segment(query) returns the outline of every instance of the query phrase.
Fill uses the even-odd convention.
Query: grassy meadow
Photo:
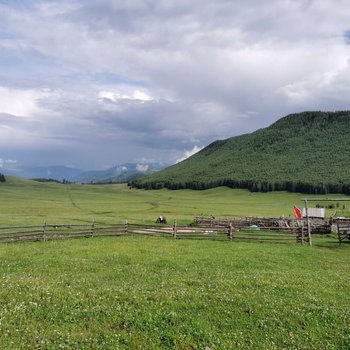
[[[150,237],[101,238],[0,245],[0,343],[2,349],[262,349],[349,349],[350,343],[350,252],[348,245],[333,249],[285,244],[268,244],[175,240]]]
[[[0,244],[0,349],[143,349],[222,350],[229,349],[350,349],[350,245],[338,245],[332,237],[317,238],[313,247],[292,244],[253,243],[221,241],[176,240],[156,237],[124,236],[40,242],[26,242],[11,244]],[[0,225],[40,224],[44,221],[60,223],[85,222],[118,223],[127,219],[134,222],[151,222],[160,214],[189,223],[198,214],[222,216],[245,215],[278,216],[291,214],[293,204],[301,204],[302,195],[289,193],[250,193],[246,191],[220,188],[197,192],[188,190],[174,191],[165,190],[151,191],[129,189],[124,185],[63,185],[51,183],[40,183],[11,178],[0,186]]]
[[[49,223],[65,223],[90,222],[94,220],[98,223],[121,223],[126,221],[141,223],[154,222],[159,215],[164,215],[171,221],[176,218],[179,222],[188,223],[192,222],[195,215],[213,215],[218,217],[231,216],[260,216],[275,217],[292,215],[292,209],[294,204],[302,206],[301,198],[305,195],[283,192],[253,193],[246,190],[231,189],[223,187],[202,191],[182,190],[174,191],[165,189],[148,191],[128,188],[125,184],[117,185],[65,185],[54,183],[44,183],[8,177],[7,183],[0,184],[0,225],[42,224],[45,220]],[[310,196],[324,199],[327,196]],[[347,206],[347,214],[350,203],[345,202]],[[335,210],[328,210],[329,215]],[[337,198],[345,196],[337,195]]]

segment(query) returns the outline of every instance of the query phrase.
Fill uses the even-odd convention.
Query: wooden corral
[[[313,228],[312,223],[312,219],[316,219],[309,216],[309,209],[312,209],[308,207],[308,202],[337,202],[350,201],[350,199],[348,198],[332,198],[314,199],[316,198],[309,199],[305,198],[301,200],[304,201],[305,212],[308,231],[308,235],[310,244],[311,246],[311,235]],[[332,231],[332,225],[333,217],[328,224],[330,228],[327,228],[327,231],[330,232]],[[327,223],[326,223],[322,225],[319,224],[319,226],[323,226],[323,230]],[[323,212],[322,214],[323,218],[325,216],[325,212]],[[338,230],[338,237],[339,235],[339,228]]]
[[[194,225],[199,226],[206,226],[211,227],[224,226],[226,227],[232,224],[232,226],[239,229],[244,228],[248,228],[254,225],[258,226],[261,230],[274,231],[294,231],[307,226],[307,219],[298,220],[289,218],[282,217],[278,218],[256,217],[249,217],[239,218],[235,217],[231,218],[216,218],[212,217],[196,216],[194,219]],[[326,220],[322,220],[318,218],[314,219],[310,218],[311,232],[314,233],[328,233],[331,231],[330,224]]]
[[[350,243],[350,219],[348,218],[339,218],[334,220],[337,226],[337,231],[338,239],[340,244],[344,242],[349,243]]]
[[[231,224],[235,227],[248,227],[253,225],[257,225],[261,228],[284,228],[299,227],[297,220],[292,220],[284,218],[277,218],[255,217],[245,217],[241,218],[237,217],[227,218],[218,218],[212,217],[196,216],[194,219],[194,224],[197,226],[207,226],[211,227],[216,226],[227,226]]]
[[[299,227],[294,228],[280,227],[269,227],[261,228],[256,225],[246,226],[235,226],[231,223],[227,225],[219,225],[211,227],[205,226],[191,226],[177,225],[175,220],[173,225],[151,225],[129,224],[130,223],[104,225],[92,223],[90,224],[49,224],[45,223],[40,226],[15,226],[0,227],[0,242],[37,241],[44,241],[56,239],[77,238],[92,238],[98,236],[103,236],[140,235],[144,235],[173,238],[173,239],[224,240],[237,241],[241,240],[248,241],[264,241],[284,243],[289,242],[293,242],[306,243],[307,241],[303,234],[303,228]]]

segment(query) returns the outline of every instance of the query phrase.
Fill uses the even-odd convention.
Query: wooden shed
[[[308,215],[309,219],[320,219],[325,220],[325,208],[308,208]],[[303,218],[306,218],[306,208],[303,208]]]

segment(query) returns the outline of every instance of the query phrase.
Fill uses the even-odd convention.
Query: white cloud
[[[137,171],[142,172],[147,172],[149,168],[149,165],[145,164],[137,164],[136,169]]]
[[[153,98],[146,93],[142,91],[136,90],[135,90],[133,94],[133,99],[135,99],[143,101],[149,101],[153,99]]]
[[[24,117],[32,117],[38,114],[43,113],[43,109],[40,107],[39,103],[41,99],[47,98],[51,94],[45,90],[23,89],[7,88],[9,87],[0,86],[0,113],[14,115]]]
[[[10,169],[14,167],[16,167],[16,166],[18,162],[17,160],[8,159],[8,160],[0,158],[0,168],[5,168]]]
[[[107,99],[115,102],[119,100],[130,100],[149,101],[154,99],[147,93],[143,91],[139,90],[133,90],[129,88],[125,89],[125,87],[123,93],[121,90],[119,86],[119,90],[118,92],[112,91],[99,91],[98,96],[99,99]]]
[[[78,9],[78,8],[77,4],[74,4],[74,1],[68,1],[62,0],[58,2],[53,1],[47,2],[40,2],[36,5],[36,9],[41,13],[43,17],[47,17],[51,18],[55,16],[61,16],[70,12]]]
[[[193,155],[197,153],[205,147],[201,147],[195,146],[190,150],[185,151],[183,157],[180,158],[176,160],[176,164],[177,163],[181,162]]]

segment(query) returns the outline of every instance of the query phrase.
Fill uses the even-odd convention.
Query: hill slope
[[[285,190],[309,193],[350,193],[350,110],[339,112],[306,112],[286,116],[270,126],[252,133],[215,142],[211,144],[198,153],[182,162],[157,173],[131,182],[132,186],[149,189],[166,187],[173,189],[187,188],[196,189],[204,189],[223,185],[235,188],[247,188],[253,191]]]

